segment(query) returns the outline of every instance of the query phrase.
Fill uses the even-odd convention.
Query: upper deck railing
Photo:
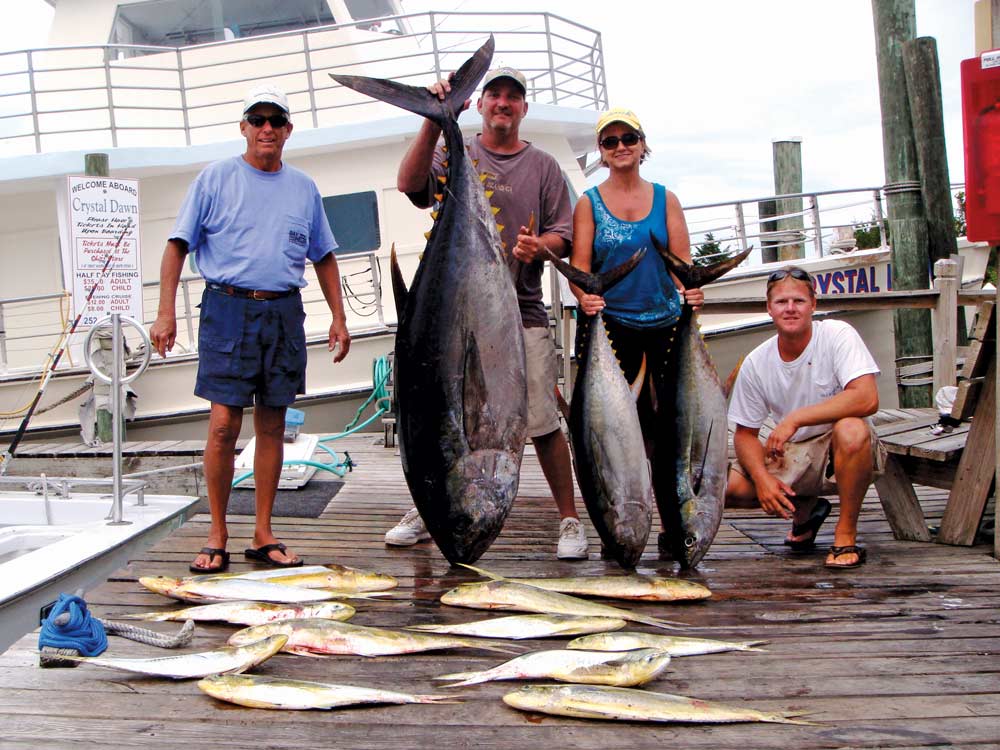
[[[387,17],[377,29],[369,20],[186,47],[149,47],[134,45],[95,45],[24,50],[0,54],[0,156],[80,148],[200,144],[233,137],[233,114],[248,86],[264,77],[275,81],[287,91],[297,127],[323,127],[342,123],[380,106],[336,85],[327,73],[360,74],[424,85],[453,72],[493,33],[495,41],[494,63],[518,68],[527,76],[529,101],[596,110],[607,109],[608,100],[600,32],[550,13],[426,13]]]

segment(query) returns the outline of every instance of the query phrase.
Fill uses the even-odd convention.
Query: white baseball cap
[[[284,92],[272,83],[263,83],[255,86],[249,90],[244,100],[243,113],[244,115],[255,106],[259,104],[271,104],[277,107],[287,114],[290,114],[287,97]]]

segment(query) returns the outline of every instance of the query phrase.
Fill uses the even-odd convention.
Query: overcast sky
[[[635,0],[620,3],[585,0],[502,0],[449,0],[402,0],[406,12],[449,9],[468,11],[549,11],[601,31],[611,106],[632,107],[642,120],[655,155],[643,168],[647,178],[662,182],[675,191],[685,205],[773,195],[772,139],[794,136],[802,138],[803,183],[805,191],[880,185],[885,182],[871,0]],[[950,174],[953,182],[963,181],[959,61],[974,56],[973,0],[916,0],[918,35],[936,37],[940,59]],[[7,0],[19,6],[0,29],[0,51],[45,45],[51,8],[44,0]]]

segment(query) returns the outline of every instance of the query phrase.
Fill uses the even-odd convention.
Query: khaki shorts
[[[523,328],[525,348],[527,380],[528,438],[534,438],[546,435],[560,429],[558,406],[555,395],[555,389],[557,381],[557,366],[555,348],[547,328],[541,327]]]
[[[836,494],[837,489],[834,477],[834,470],[832,452],[832,430],[804,441],[785,444],[784,456],[775,458],[765,458],[765,464],[768,471],[791,487],[800,496]],[[872,427],[869,423],[872,451],[873,480],[884,472],[887,451]],[[749,474],[736,459],[731,466],[749,480]]]

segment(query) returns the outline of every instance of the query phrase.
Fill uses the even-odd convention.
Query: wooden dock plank
[[[225,705],[203,695],[192,681],[162,681],[86,666],[73,669],[38,669],[35,634],[28,634],[0,657],[0,727],[5,747],[76,748],[88,743],[134,747],[412,748],[437,742],[463,747],[534,748],[547,744],[569,748],[771,748],[995,746],[1000,708],[1000,567],[986,544],[967,548],[894,540],[873,489],[862,508],[859,541],[869,549],[868,565],[853,571],[828,571],[821,564],[836,521],[837,509],[820,531],[816,552],[794,555],[782,543],[788,524],[753,511],[727,512],[714,545],[698,569],[679,574],[712,588],[712,600],[690,604],[609,602],[686,624],[679,634],[713,638],[767,640],[766,651],[677,658],[663,677],[645,688],[779,711],[805,712],[818,726],[756,724],[711,726],[599,722],[525,714],[505,706],[500,698],[521,683],[493,683],[448,691],[463,703],[302,712],[264,711]],[[478,579],[470,572],[449,566],[431,542],[401,549],[385,547],[382,536],[411,505],[396,450],[381,447],[371,435],[355,435],[333,445],[340,454],[347,449],[359,464],[319,519],[274,518],[275,533],[310,563],[336,562],[392,573],[400,582],[389,600],[354,600],[356,623],[393,627],[430,622],[459,622],[490,617],[492,613],[441,605],[440,595],[459,583]],[[620,572],[615,564],[598,559],[599,541],[588,520],[584,522],[591,546],[589,560],[568,563],[554,558],[558,516],[532,450],[525,455],[519,496],[501,535],[479,564],[502,575],[591,575]],[[479,650],[378,658],[277,656],[256,670],[262,673],[425,693],[446,693],[432,677],[449,672],[488,668],[507,658]],[[177,607],[136,582],[141,575],[181,575],[204,540],[210,518],[200,513],[85,595],[97,616]],[[232,515],[228,519],[233,571],[254,569],[241,555],[253,535],[253,517]],[[917,497],[929,524],[940,522],[948,493],[917,485]],[[189,652],[221,646],[234,627],[200,623]],[[108,654],[120,656],[171,654],[112,636]],[[657,559],[654,538],[640,562],[640,572],[677,575],[675,564]],[[563,640],[512,641],[517,652],[557,647]],[[147,623],[160,632],[176,632],[179,623]]]

